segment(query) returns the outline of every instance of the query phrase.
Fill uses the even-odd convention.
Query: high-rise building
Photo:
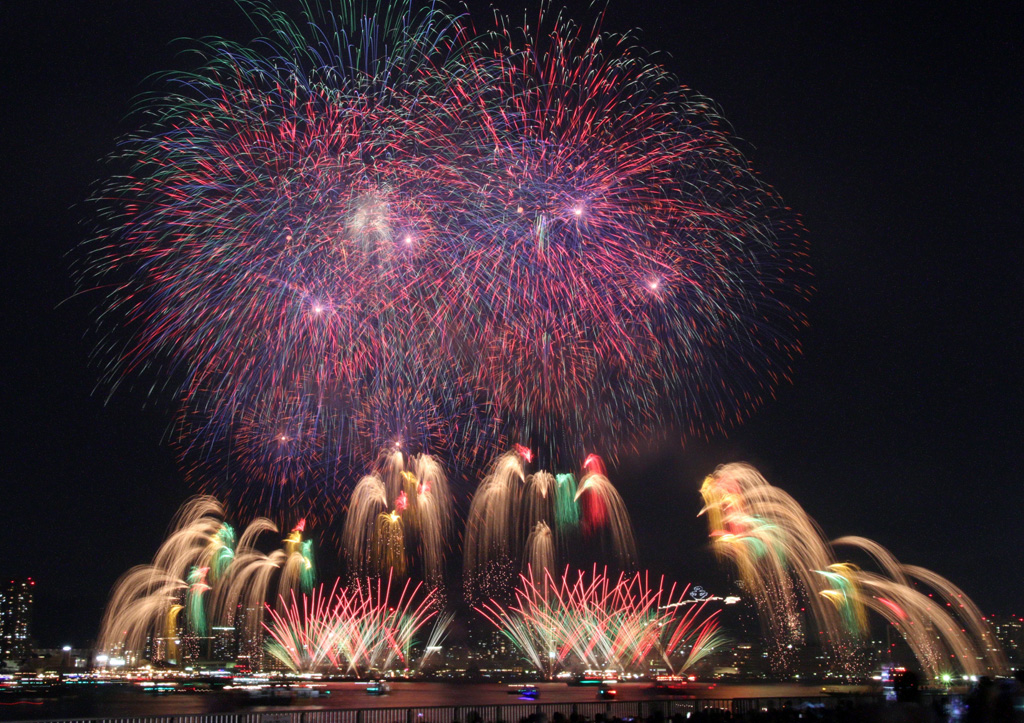
[[[30,635],[33,604],[33,595],[34,581],[30,578],[9,578],[3,580],[0,586],[0,660],[16,660],[27,658],[31,651]]]
[[[216,661],[227,662],[235,660],[238,648],[236,627],[232,624],[231,625],[212,626],[212,645],[211,658]]]
[[[1013,669],[1021,669],[1024,665],[1024,617],[1011,615],[998,618],[992,616],[991,623],[994,628],[996,638],[1000,644],[1007,658],[1008,662]]]
[[[256,672],[264,669],[264,635],[262,626],[263,618],[263,610],[260,606],[246,607],[239,605],[237,609],[235,618],[236,640],[237,649],[236,664],[241,668]]]

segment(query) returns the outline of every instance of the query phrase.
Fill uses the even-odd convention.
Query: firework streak
[[[305,523],[300,523],[285,540],[284,548],[265,555],[254,547],[261,536],[277,533],[279,529],[266,518],[254,519],[236,542],[235,530],[223,520],[223,508],[215,499],[203,496],[188,501],[178,513],[173,530],[157,552],[152,563],[131,569],[115,583],[103,618],[97,648],[104,653],[124,659],[128,665],[138,664],[147,653],[151,660],[178,663],[199,651],[178,648],[182,641],[186,646],[210,634],[210,625],[237,628],[243,641],[258,641],[263,620],[263,608],[270,595],[293,594],[296,589],[311,589],[314,570],[311,541],[301,539]],[[245,654],[260,654],[258,647]]]
[[[428,455],[406,456],[396,450],[385,455],[379,469],[361,479],[353,489],[347,511],[341,541],[343,551],[352,571],[358,576],[367,573],[405,575],[414,565],[421,567],[423,576],[433,584],[441,583],[444,576],[444,564],[451,524],[451,499],[445,473],[439,463]]]
[[[538,671],[550,678],[559,670],[591,668],[641,671],[649,658],[656,655],[674,672],[686,670],[720,644],[721,640],[717,632],[717,611],[705,615],[706,601],[684,608],[685,587],[677,597],[675,584],[666,592],[662,578],[655,587],[650,584],[647,574],[621,575],[615,581],[595,569],[590,573],[565,571],[558,580],[547,569],[536,581],[531,570],[520,577],[521,582],[515,591],[515,603],[506,607],[492,600],[476,609],[505,635]]]
[[[1006,670],[1005,656],[976,605],[956,586],[928,569],[902,564],[880,544],[860,537],[845,537],[829,543],[814,520],[785,492],[770,485],[756,469],[744,463],[722,465],[706,478],[701,489],[714,550],[723,558],[732,561],[747,589],[755,596],[777,658],[803,640],[801,600],[806,600],[826,648],[847,656],[868,633],[867,611],[875,612],[900,632],[925,673],[935,681],[954,671],[968,675],[992,674]],[[836,546],[855,546],[879,569],[876,573],[850,563],[837,561]]]
[[[402,444],[467,460],[507,438],[529,440],[553,467],[595,446],[613,453],[664,426],[702,435],[734,424],[762,402],[789,373],[808,277],[798,220],[735,149],[709,101],[689,91],[629,40],[541,13],[535,26],[515,30],[500,18],[495,31],[481,34],[438,10],[368,1],[330,16],[311,3],[296,21],[258,2],[243,3],[265,35],[248,47],[221,39],[199,45],[200,67],[165,77],[166,91],[141,99],[142,127],[123,141],[114,160],[125,169],[96,192],[96,234],[85,250],[80,285],[100,294],[101,341],[96,349],[112,388],[132,377],[174,394],[181,410],[175,437],[197,479],[263,510],[287,501],[332,517],[348,460],[369,464],[380,447]]]
[[[327,595],[322,586],[299,600],[292,594],[289,603],[282,600],[278,611],[271,610],[266,629],[271,639],[267,646],[268,652],[295,672],[342,671],[358,675],[369,670],[407,669],[411,667],[410,651],[415,638],[431,620],[435,621],[427,640],[423,656],[418,661],[420,666],[441,642],[452,616],[438,616],[435,591],[423,592],[421,584],[411,586],[408,581],[398,590],[392,590],[392,577],[386,579],[364,580],[346,589],[339,589],[337,581]]]
[[[624,503],[605,473],[603,462],[597,455],[589,455],[585,460],[579,484],[573,474],[554,474],[541,470],[528,475],[525,466],[533,457],[531,451],[520,445],[496,459],[474,494],[467,519],[463,550],[465,591],[470,598],[492,595],[511,586],[521,571],[531,568],[541,575],[556,568],[556,559],[586,541],[588,549],[599,550],[622,570],[635,570],[637,562],[636,546],[632,525]]]

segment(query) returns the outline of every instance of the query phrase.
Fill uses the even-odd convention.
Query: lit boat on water
[[[508,692],[511,695],[518,695],[519,699],[536,700],[539,696],[539,690],[536,685],[530,684],[510,684]]]
[[[288,704],[293,700],[329,696],[330,690],[316,687],[310,684],[298,684],[271,682],[264,679],[236,679],[235,684],[231,686],[226,686],[225,690],[238,696],[244,702],[263,705]]]
[[[617,672],[613,671],[598,671],[588,670],[581,674],[567,681],[567,685],[574,686],[599,686],[614,685],[618,684],[619,680]]]
[[[367,694],[376,696],[387,695],[391,693],[391,686],[387,681],[381,680],[375,680],[368,683],[366,690]]]
[[[662,675],[656,677],[655,681],[650,690],[653,694],[660,695],[686,695],[691,693],[693,689],[688,687],[688,682],[693,682],[696,678],[692,676],[688,679],[681,676],[673,675]]]

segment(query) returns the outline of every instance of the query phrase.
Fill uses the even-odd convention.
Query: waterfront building
[[[1018,670],[1024,668],[1024,617],[1018,616],[991,616],[990,621],[994,629],[995,636],[1002,648],[1011,667]]]
[[[30,578],[7,578],[0,586],[0,660],[20,660],[28,658],[31,653],[31,627],[33,604],[34,581]]]
[[[264,669],[264,648],[263,609],[259,606],[244,607],[239,605],[237,609],[234,622],[237,649],[236,663],[239,668],[256,672]]]
[[[226,625],[212,626],[212,653],[211,658],[216,661],[231,662],[235,660],[238,651],[237,634],[234,624]]]
[[[95,651],[88,649],[75,649],[68,645],[61,648],[36,648],[26,663],[22,666],[22,670],[30,670],[36,673],[55,673],[59,674],[76,673],[83,673],[88,670],[95,655]]]

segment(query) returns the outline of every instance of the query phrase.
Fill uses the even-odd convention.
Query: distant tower
[[[4,579],[0,589],[0,660],[19,660],[30,655],[30,635],[33,604],[33,595],[34,581],[30,578]]]
[[[245,607],[239,604],[235,618],[237,649],[236,664],[240,666],[254,672],[263,670],[264,656],[263,608],[259,606],[253,606]]]

